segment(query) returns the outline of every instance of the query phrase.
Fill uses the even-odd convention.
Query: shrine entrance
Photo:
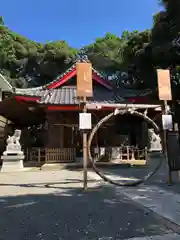
[[[106,162],[120,164],[126,162],[129,164],[137,164],[138,160],[140,164],[144,164],[147,160],[147,151],[160,151],[162,150],[159,136],[155,134],[154,130],[151,125],[144,118],[134,115],[126,113],[124,114],[113,115],[113,117],[109,119],[101,125],[94,134],[92,141],[91,148],[91,152],[93,156],[96,160],[96,162]],[[96,124],[99,126],[99,123]]]
[[[115,111],[109,114],[100,120],[93,129],[90,134],[88,141],[88,154],[93,168],[96,173],[104,180],[116,185],[123,186],[135,186],[148,179],[159,169],[162,164],[162,160],[159,161],[159,163],[153,171],[146,175],[144,179],[139,179],[135,181],[134,180],[130,182],[118,182],[115,180],[113,180],[103,174],[97,167],[97,166],[96,162],[100,160],[102,156],[97,156],[95,157],[92,152],[91,147],[92,140],[94,137],[99,128],[109,120],[117,116],[121,117],[125,115],[129,115],[129,118],[134,116],[139,118],[140,121],[149,125],[154,129],[155,133],[159,135],[160,138],[160,129],[158,125],[150,118],[145,114],[132,109],[116,109]],[[137,123],[134,118],[133,123],[135,123],[131,125],[132,129],[132,132],[130,132],[129,141],[127,142],[125,137],[126,144],[135,144],[133,145],[122,145],[116,148],[113,152],[111,147],[111,152],[108,152],[108,156],[111,161],[113,160],[113,155],[115,154],[116,161],[114,162],[120,162],[124,161],[124,157],[130,163],[133,161],[142,160],[140,159],[147,161],[148,156],[147,153],[147,146],[143,148],[143,145],[139,146],[137,144],[138,142],[136,138],[136,133],[134,130]],[[124,133],[128,134],[127,133],[130,129],[125,129],[126,122],[123,128]],[[148,126],[147,128],[147,135],[148,133]],[[119,125],[123,126],[123,124]],[[134,162],[133,165],[135,164]]]

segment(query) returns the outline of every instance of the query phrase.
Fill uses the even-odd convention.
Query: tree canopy
[[[147,88],[156,89],[156,69],[160,67],[163,68],[170,68],[177,85],[180,74],[180,39],[178,44],[177,40],[180,36],[180,0],[160,0],[159,3],[164,6],[164,10],[158,13],[153,16],[153,24],[152,29],[148,29],[141,32],[135,30],[134,32],[124,31],[121,36],[117,36],[108,32],[104,37],[98,38],[93,43],[83,47],[83,49],[74,49],[65,42],[61,40],[44,44],[38,43],[30,40],[12,31],[6,27],[3,17],[0,17],[0,70],[14,86],[21,87],[35,86],[44,84],[54,79],[59,74],[65,71],[71,65],[79,51],[84,52],[97,70],[108,72],[128,72],[132,77],[136,79],[136,86],[140,88]]]
[[[10,30],[3,24],[0,24],[0,70],[2,74],[4,74],[13,85],[19,87],[25,87],[29,84],[36,85],[40,85],[55,78],[58,74],[66,70],[65,62],[69,57],[73,57],[77,52],[77,50],[70,47],[65,41],[61,41],[49,42],[45,44],[38,43],[30,40]],[[1,23],[1,17],[0,22]]]

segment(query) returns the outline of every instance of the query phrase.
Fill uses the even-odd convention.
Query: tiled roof
[[[65,86],[67,87],[62,87],[59,89],[55,89],[48,91],[43,91],[43,93],[41,93],[41,97],[42,96],[39,102],[42,104],[62,105],[72,105],[79,104],[79,102],[77,98],[76,97],[76,87],[74,86]],[[108,103],[115,103],[115,98],[114,100],[113,92],[105,89],[95,87],[93,97],[87,102],[92,103],[101,103],[99,102]]]
[[[30,89],[27,91],[23,93],[24,92],[15,93],[17,94],[25,96],[34,97],[40,97],[40,103],[45,104],[70,105],[79,104],[79,102],[77,98],[76,97],[76,86],[66,86],[56,89],[49,89],[44,90],[40,89]],[[94,89],[93,98],[89,99],[88,103],[121,103],[125,101],[125,99],[129,98],[133,98],[146,96],[150,94],[150,92],[146,91],[135,90],[126,88],[122,88],[110,90],[103,88],[99,86],[94,86]]]
[[[76,86],[65,86],[58,89],[52,89],[48,90],[48,89],[44,90],[38,89],[31,89],[23,94],[24,93],[19,93],[17,94],[28,96],[40,97],[41,98],[39,102],[43,104],[61,104],[66,105],[64,104],[70,105],[79,104],[79,102],[76,97]],[[91,102],[96,103],[94,102],[101,103],[99,102],[108,103],[120,103],[124,101],[128,98],[145,96],[148,92],[146,91],[144,95],[142,91],[141,91],[124,88],[125,89],[119,89],[109,90],[101,87],[95,86],[94,85],[94,89],[93,98],[89,99],[89,103]]]

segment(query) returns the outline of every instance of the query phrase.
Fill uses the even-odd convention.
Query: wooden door
[[[55,125],[51,125],[48,130],[48,142],[47,147],[52,148],[61,148],[65,147],[63,145],[63,140],[64,136],[63,132],[64,126],[60,125],[53,124]]]

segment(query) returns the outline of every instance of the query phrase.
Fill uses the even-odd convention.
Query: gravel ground
[[[105,185],[101,186],[97,183],[89,183],[90,189],[86,193],[82,191],[82,173],[75,171],[70,171],[62,170],[58,172],[31,172],[4,174],[0,174],[0,240],[34,240],[38,239],[49,240],[56,240],[60,239],[67,240],[114,240],[155,235],[162,235],[169,232],[163,221],[154,214],[145,210],[128,199],[123,195],[117,195],[114,186]]]

